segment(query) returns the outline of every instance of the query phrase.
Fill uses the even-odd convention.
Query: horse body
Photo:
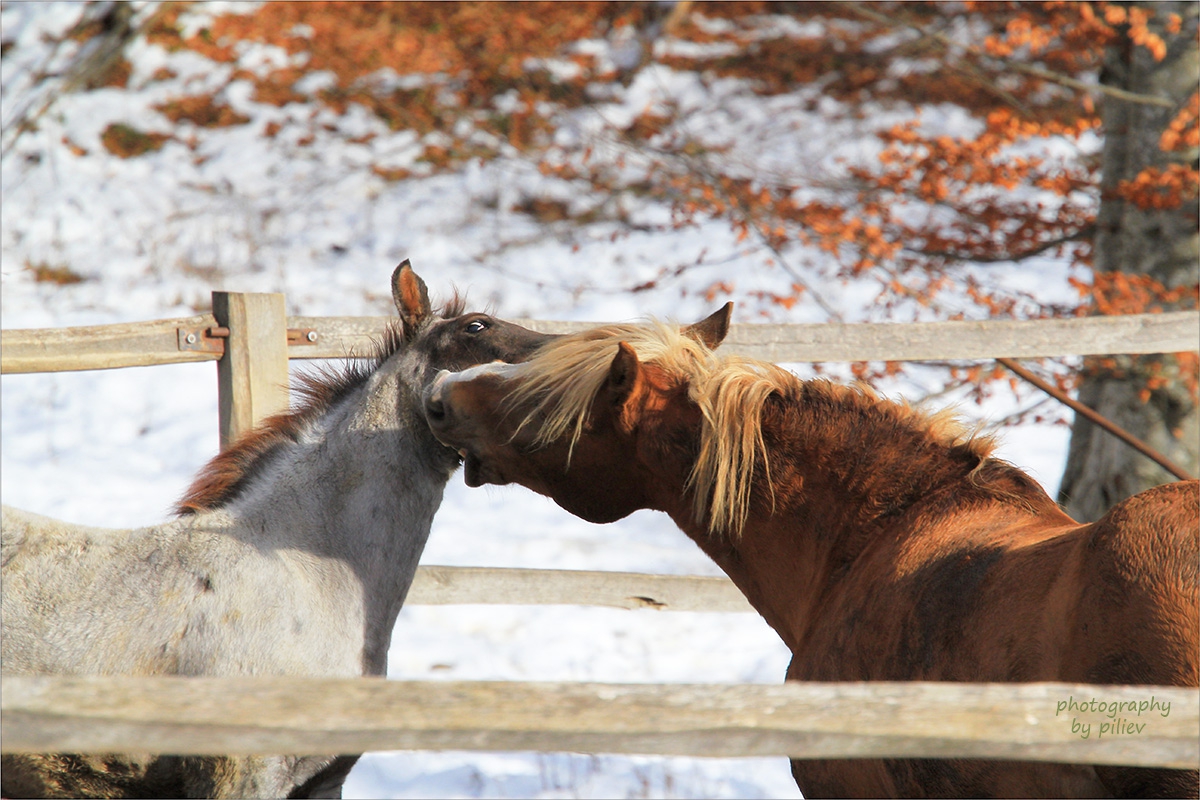
[[[702,348],[724,326],[707,321],[707,328],[676,333],[619,326],[553,342],[523,365],[440,376],[427,392],[426,413],[438,438],[462,451],[474,482],[517,482],[551,497],[569,511],[592,521],[611,521],[642,507],[663,510],[725,571],[794,653],[786,678],[809,681],[1045,681],[1196,686],[1200,628],[1198,585],[1200,483],[1166,485],[1129,499],[1089,526],[1072,521],[1023,471],[990,457],[991,442],[968,434],[945,417],[930,417],[865,392],[818,381],[803,382],[771,365],[717,359]],[[793,760],[793,773],[805,796],[1080,796],[1197,794],[1197,774],[1187,771],[961,759]],[[573,390],[548,365],[569,364],[573,375],[593,375]]]
[[[3,668],[5,674],[265,675],[359,676],[384,674],[392,629],[414,574],[445,484],[459,463],[457,455],[432,438],[421,413],[420,392],[437,369],[502,358],[520,359],[549,337],[480,314],[463,315],[457,306],[440,320],[433,318],[424,285],[404,263],[392,280],[402,325],[391,333],[373,367],[311,380],[303,390],[311,400],[307,408],[272,419],[216,458],[200,476],[181,504],[181,516],[162,525],[129,531],[80,528],[6,507],[3,522]],[[5,796],[152,796],[235,797],[336,796],[356,756],[197,757],[5,755],[3,785]]]

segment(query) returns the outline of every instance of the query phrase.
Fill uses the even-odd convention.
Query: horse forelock
[[[467,299],[458,289],[454,289],[450,299],[440,308],[437,318],[443,320],[449,320],[464,315],[467,311]]]
[[[194,514],[219,508],[237,497],[251,480],[280,448],[297,441],[302,431],[362,385],[389,359],[417,339],[433,319],[414,329],[400,320],[392,320],[372,344],[370,352],[361,357],[353,355],[341,366],[317,368],[314,372],[298,375],[292,388],[301,401],[293,410],[271,417],[212,459],[201,471],[176,506],[175,512],[181,515]],[[440,311],[440,319],[452,319],[465,313],[465,299],[456,292]]]
[[[695,517],[700,523],[707,517],[710,531],[738,534],[747,519],[755,460],[767,463],[761,432],[761,408],[768,395],[798,381],[793,375],[775,365],[738,358],[720,358],[703,344],[681,333],[678,327],[655,320],[648,323],[607,325],[549,342],[527,362],[516,366],[518,382],[504,401],[507,408],[527,408],[516,431],[536,422],[535,447],[567,437],[568,459],[582,433],[594,399],[606,380],[621,341],[633,348],[640,361],[655,365],[688,386],[689,398],[699,406],[703,419],[699,455],[684,490],[693,492]]]
[[[640,361],[660,364],[711,359],[711,351],[695,341],[677,334],[671,326],[656,320],[645,324],[615,324],[598,327],[550,341],[517,367],[518,382],[504,400],[504,408],[511,409],[521,407],[528,409],[517,427],[517,433],[538,418],[534,446],[543,446],[566,436],[572,449],[582,432],[594,398],[607,379],[619,344],[624,342],[633,348]]]

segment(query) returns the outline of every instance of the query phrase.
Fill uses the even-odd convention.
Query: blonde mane
[[[530,410],[518,427],[518,431],[537,417],[541,417],[535,444],[541,446],[567,436],[568,461],[583,430],[594,398],[606,380],[620,341],[632,346],[640,361],[653,363],[688,384],[689,397],[702,412],[700,452],[685,488],[693,493],[693,516],[701,523],[707,515],[710,532],[727,531],[737,537],[747,519],[756,456],[766,468],[767,462],[761,431],[761,408],[770,393],[800,384],[794,375],[772,364],[734,357],[720,358],[704,344],[682,333],[678,327],[655,320],[644,324],[617,324],[604,326],[554,340],[518,369],[521,379],[506,401],[514,406],[529,404]]]
[[[632,346],[640,361],[655,364],[688,385],[688,397],[702,413],[699,453],[684,489],[692,492],[693,518],[701,525],[707,516],[709,533],[739,537],[748,518],[756,463],[766,471],[766,486],[771,487],[770,466],[762,431],[762,406],[774,392],[798,397],[802,389],[820,393],[847,405],[878,408],[881,414],[892,415],[946,448],[965,446],[982,461],[994,450],[994,441],[962,426],[950,409],[930,414],[905,404],[887,401],[867,386],[845,387],[825,380],[803,381],[790,372],[770,363],[733,355],[722,357],[675,326],[654,320],[644,324],[616,324],[603,326],[550,341],[526,363],[518,365],[516,386],[503,402],[509,407],[529,407],[517,431],[539,419],[535,447],[568,438],[568,462],[587,421],[593,401],[607,378],[620,341]]]

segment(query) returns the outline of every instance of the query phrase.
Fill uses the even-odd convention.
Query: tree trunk
[[[1147,167],[1176,163],[1195,168],[1196,150],[1164,152],[1158,143],[1165,128],[1198,89],[1197,25],[1200,6],[1193,2],[1165,2],[1142,6],[1154,14],[1148,26],[1168,44],[1166,58],[1156,62],[1147,47],[1137,46],[1126,35],[1108,47],[1101,79],[1104,84],[1141,94],[1170,98],[1177,105],[1172,109],[1105,96],[1101,112],[1105,136],[1102,158],[1101,200],[1095,238],[1095,272],[1121,272],[1150,276],[1168,288],[1194,285],[1200,271],[1197,198],[1186,198],[1180,208],[1142,209],[1117,197],[1115,190],[1121,181],[1131,180]],[[1079,400],[1133,433],[1195,475],[1200,461],[1200,413],[1174,355],[1138,357],[1093,358],[1085,361]],[[1165,470],[1081,417],[1076,417],[1058,501],[1079,521],[1093,521],[1118,501],[1156,485],[1174,480]],[[1168,382],[1143,399],[1148,380],[1158,369]],[[1174,13],[1184,20],[1178,34],[1166,32],[1168,15]]]

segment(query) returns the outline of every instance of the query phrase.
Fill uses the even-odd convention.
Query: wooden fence
[[[9,373],[75,371],[217,360],[221,440],[223,446],[271,414],[288,408],[287,365],[289,359],[339,358],[368,352],[389,317],[286,317],[283,294],[212,293],[214,313],[159,321],[58,329],[6,330],[0,334],[0,372]],[[1200,350],[1200,311],[1157,314],[1028,321],[999,320],[901,324],[837,324],[733,325],[722,349],[773,362],[958,360],[1082,355],[1178,352]],[[515,320],[543,332],[564,333],[587,328],[591,323]]]
[[[1200,707],[1195,690],[1159,687],[1099,687],[1069,684],[851,683],[787,683],[779,685],[662,685],[506,682],[415,682],[374,679],[67,677],[28,676],[4,678],[3,745],[7,752],[160,752],[182,754],[340,753],[408,749],[530,750],[715,756],[876,757],[969,757],[1195,768],[1200,754]],[[1137,735],[1101,735],[1100,725],[1117,723],[1105,715],[1064,711],[1071,701],[1088,704],[1093,699],[1107,703],[1158,704],[1154,711],[1127,719],[1145,726]],[[1071,728],[1085,717],[1092,728],[1087,740]]]
[[[974,757],[1197,768],[1200,764],[1200,692],[1190,688],[1051,684],[833,683],[767,686],[385,681],[374,679],[72,677],[5,676],[0,697],[0,748],[7,752],[333,753],[396,749],[554,750],[719,756],[788,755],[795,757]],[[292,358],[338,358],[367,351],[388,317],[286,317],[283,296],[214,293],[214,314],[160,321],[49,330],[6,330],[0,333],[0,370],[5,374],[99,369],[217,360],[222,445],[268,415],[287,408],[287,361]],[[722,348],[774,362],[981,359],[1200,351],[1200,311],[1043,321],[948,322],[924,324],[734,325]],[[740,612],[752,609],[725,578],[598,572],[421,566],[407,601],[412,604],[481,603],[596,605],[632,609]],[[1146,726],[1138,735],[1099,735],[1107,715],[1077,709],[1091,701],[1159,705],[1135,722]],[[567,333],[587,324],[518,320],[530,328]],[[1075,721],[1092,722],[1095,733],[1085,740],[1073,727]]]

